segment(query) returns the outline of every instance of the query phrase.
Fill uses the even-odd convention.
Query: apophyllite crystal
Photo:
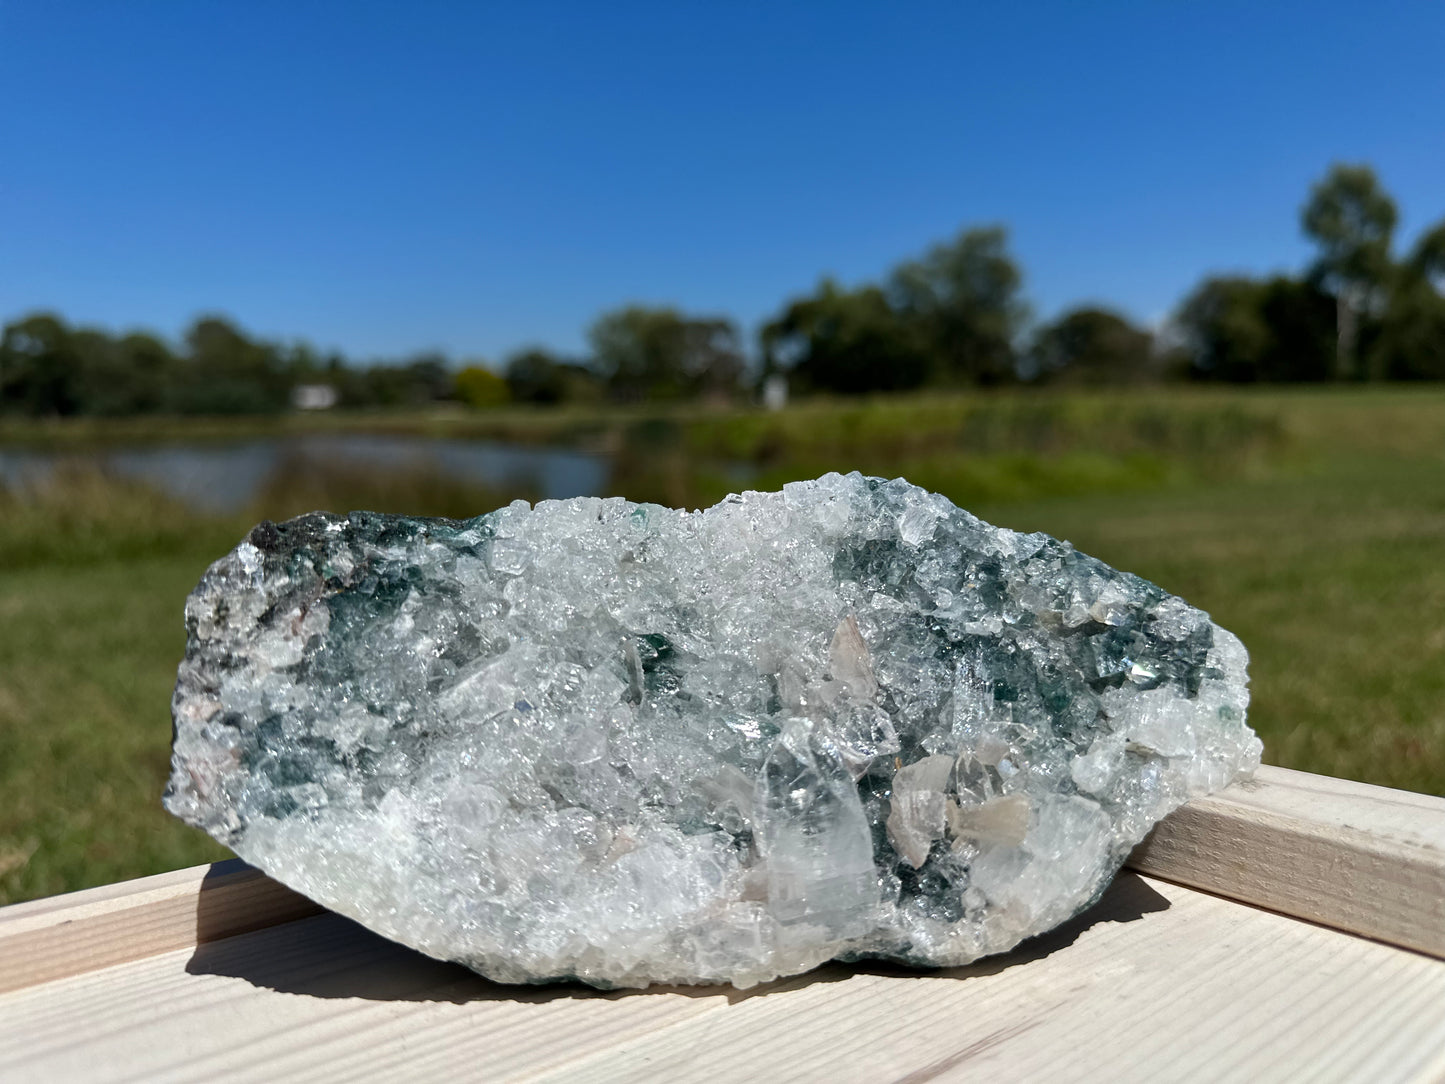
[[[166,807],[282,882],[396,940],[506,982],[575,978],[601,986],[762,981],[842,957],[952,966],[1004,950],[1089,905],[1154,822],[1188,798],[1223,786],[1257,764],[1262,746],[1246,724],[1246,654],[1238,639],[1174,596],[1045,536],[994,528],[919,487],[849,474],[742,495],[695,514],[607,498],[521,504],[465,521],[316,513],[279,525],[264,523],[206,574],[186,606],[189,644],[174,697],[175,747]]]

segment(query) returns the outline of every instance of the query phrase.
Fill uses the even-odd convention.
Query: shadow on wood
[[[325,909],[310,899],[271,879],[239,858],[211,864],[196,891],[195,916],[195,945],[201,945],[287,922],[324,913]]]
[[[282,993],[321,998],[355,998],[380,1001],[435,1001],[457,1003],[491,999],[537,1004],[562,999],[608,999],[665,994],[721,999],[730,1004],[814,984],[841,981],[856,973],[891,974],[960,981],[973,976],[990,975],[1065,949],[1089,928],[1103,922],[1134,922],[1168,907],[1168,901],[1133,873],[1123,872],[1095,906],[1048,933],[1033,938],[1008,953],[956,969],[917,969],[881,961],[830,964],[815,970],[742,991],[726,985],[686,987],[656,986],[641,990],[601,991],[576,982],[529,986],[494,983],[459,965],[441,962],[376,935],[349,920],[328,913],[221,939],[207,935],[233,927],[234,914],[206,916],[206,892],[198,894],[197,946],[186,967],[187,973],[233,977]]]
[[[998,974],[1013,967],[1045,958],[1070,946],[1086,931],[1102,923],[1127,923],[1139,921],[1148,915],[1168,910],[1169,900],[1153,889],[1138,875],[1126,870],[1120,872],[1101,898],[1092,906],[1053,929],[1024,941],[1009,952],[985,958],[963,967],[938,969],[914,968],[886,961],[866,961],[845,965],[850,971],[884,975],[912,975],[925,978],[956,979]]]

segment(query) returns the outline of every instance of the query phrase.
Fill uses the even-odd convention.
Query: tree
[[[1269,333],[1265,351],[1259,360],[1259,379],[1270,382],[1321,382],[1330,380],[1337,361],[1336,306],[1332,298],[1311,281],[1282,275],[1272,277],[1261,284],[1257,300],[1261,318]]]
[[[127,393],[124,410],[128,413],[152,413],[169,409],[173,385],[178,377],[178,360],[170,347],[156,336],[143,332],[131,332],[115,343],[115,356],[118,367],[125,374]]]
[[[1361,371],[1356,349],[1361,318],[1379,305],[1391,275],[1390,248],[1398,211],[1391,197],[1382,189],[1371,167],[1336,164],[1313,189],[1300,215],[1304,232],[1319,246],[1320,252],[1311,270],[1311,278],[1335,295],[1337,332],[1335,374],[1340,379],[1369,375]]]
[[[652,308],[633,305],[600,316],[588,331],[594,366],[614,396],[626,400],[668,400],[704,393],[731,394],[737,387],[744,367],[735,326],[726,318],[690,318],[671,308]]]
[[[280,366],[293,383],[307,383],[326,379],[327,364],[312,345],[304,341],[296,341],[280,352]]]
[[[1232,382],[1289,382],[1329,380],[1334,365],[1334,301],[1314,284],[1280,275],[1265,281],[1241,277],[1208,278],[1184,301],[1172,324],[1188,360],[1190,373],[1196,379]]]
[[[425,352],[414,356],[401,367],[405,389],[403,401],[413,405],[450,399],[455,389],[455,379],[448,358],[440,352]]]
[[[56,315],[42,312],[29,315],[7,325],[0,335],[0,408],[36,415],[66,415],[78,413],[83,404],[81,359],[77,351],[72,330]]]
[[[686,319],[682,330],[684,371],[687,375],[686,391],[691,396],[714,401],[727,401],[735,398],[742,389],[746,365],[737,328],[728,318]]]
[[[1407,268],[1421,278],[1429,282],[1438,289],[1445,285],[1445,220],[1442,220],[1420,237],[1406,263]]]
[[[1081,307],[1066,313],[1037,331],[1029,352],[1029,368],[1037,379],[1094,385],[1136,383],[1148,380],[1156,375],[1153,353],[1153,336],[1114,311],[1093,307]]]
[[[929,352],[935,381],[947,383],[994,384],[1011,380],[1015,374],[1015,340],[1028,315],[1020,296],[1022,275],[1007,251],[1007,233],[1002,227],[963,230],[952,242],[936,245],[921,258],[901,264],[891,275],[887,291],[890,302],[904,323],[912,327]]]
[[[511,398],[507,380],[483,365],[475,364],[464,367],[455,376],[455,390],[458,397],[469,406],[478,409],[485,409],[504,405]]]
[[[1390,379],[1445,379],[1445,296],[1441,296],[1445,281],[1445,220],[1420,237],[1409,255],[1396,270],[1391,293],[1372,352],[1372,368]]]
[[[531,348],[514,355],[507,363],[505,376],[512,398],[517,401],[549,405],[561,403],[566,397],[566,384],[560,361],[548,352],[539,348]]]
[[[760,332],[765,375],[788,370],[803,389],[850,394],[911,389],[921,386],[929,376],[930,359],[925,345],[893,309],[883,291],[874,285],[850,291],[825,278],[812,296],[795,300]]]
[[[70,349],[76,361],[75,389],[77,400],[76,413],[113,416],[135,413],[131,377],[113,339],[104,332],[93,328],[76,328],[70,332]]]
[[[359,373],[355,384],[343,387],[341,401],[346,405],[402,406],[419,406],[451,398],[455,388],[455,379],[446,357],[436,351],[419,354],[400,364],[374,363]]]
[[[600,398],[602,393],[597,374],[587,367],[561,358],[540,347],[531,347],[513,355],[506,364],[505,377],[513,401],[546,405],[555,405],[567,402],[591,402]]]
[[[284,371],[279,350],[272,344],[251,339],[230,321],[219,316],[207,316],[196,320],[186,335],[188,379],[180,391],[180,408],[186,412],[221,414],[265,413],[284,409],[288,403],[292,380]]]
[[[173,385],[178,375],[177,362],[169,347],[153,335],[136,332],[117,338],[94,328],[79,328],[71,334],[72,349],[79,364],[78,380],[79,412],[92,415],[115,416],[155,413],[169,408]]]
[[[1258,281],[1243,277],[1213,277],[1205,280],[1185,299],[1174,319],[1174,330],[1188,359],[1190,375],[1197,379],[1247,383],[1259,379],[1259,366],[1268,344],[1269,334],[1260,310]]]

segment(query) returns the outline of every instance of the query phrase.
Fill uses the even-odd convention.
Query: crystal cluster
[[[1050,928],[1094,901],[1151,824],[1190,797],[1221,787],[1257,765],[1262,746],[1246,724],[1246,653],[1237,638],[1176,597],[1045,536],[995,528],[908,482],[833,474],[691,513],[597,497],[510,506],[468,521],[314,513],[278,526],[266,522],[209,570],[187,603],[188,648],[175,691],[173,769],[165,805],[280,881],[393,939],[509,983],[574,978],[600,986],[728,982],[744,987],[835,959],[883,958],[934,966],[963,964]]]

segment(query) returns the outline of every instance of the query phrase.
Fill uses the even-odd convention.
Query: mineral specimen
[[[314,513],[280,525],[265,523],[208,571],[186,605],[188,646],[175,693],[173,770],[165,805],[280,881],[393,939],[509,983],[574,978],[603,987],[727,981],[743,987],[843,957],[951,966],[1004,950],[1087,907],[1154,822],[1188,798],[1220,787],[1257,765],[1262,746],[1246,724],[1246,653],[1237,638],[1179,599],[1047,536],[999,529],[906,482],[834,474],[769,493],[743,493],[697,514],[594,497],[512,506],[466,521]]]

